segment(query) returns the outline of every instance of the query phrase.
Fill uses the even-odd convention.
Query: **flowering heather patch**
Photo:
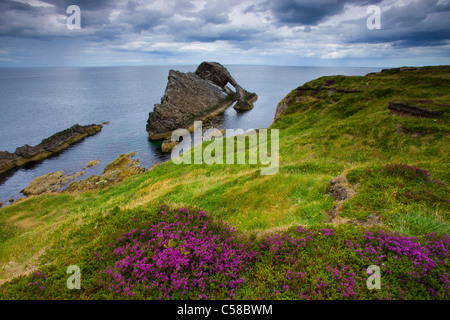
[[[170,210],[166,207],[161,207],[160,213],[166,221],[155,223],[149,222],[143,225],[141,229],[136,229],[124,234],[116,240],[116,246],[111,255],[114,261],[114,265],[108,266],[103,272],[103,278],[104,287],[118,294],[124,294],[128,296],[135,296],[137,292],[149,291],[162,298],[178,298],[182,296],[196,299],[205,298],[214,298],[219,290],[228,292],[229,298],[233,298],[235,288],[239,286],[246,281],[243,274],[250,269],[250,264],[257,259],[258,254],[248,249],[246,245],[234,243],[235,231],[223,222],[215,222],[202,211],[195,209],[181,208],[177,210]]]
[[[386,164],[385,169],[393,173],[397,173],[413,179],[416,180],[421,180],[425,181],[429,183],[437,183],[443,186],[447,186],[445,182],[434,180],[432,178],[428,171],[424,169],[421,169],[415,166],[410,166],[406,164]]]
[[[402,235],[380,229],[364,230],[343,226],[336,229],[294,227],[286,234],[269,236],[260,245],[263,263],[256,266],[255,275],[259,280],[265,266],[272,265],[274,272],[270,290],[267,290],[266,284],[256,281],[250,281],[254,286],[256,299],[377,299],[450,299],[449,270],[448,260],[450,256],[450,235],[439,236],[432,234],[423,237],[420,242],[417,238]],[[366,270],[371,264],[381,267],[381,290],[369,290],[366,285],[367,277]]]
[[[44,283],[43,285],[42,280],[46,280],[47,276],[47,274],[43,274],[42,271],[37,271],[33,273],[34,282],[29,282],[27,286],[31,288],[32,290],[36,290],[35,293],[37,296],[45,294],[44,289],[45,291]]]
[[[378,228],[365,228],[348,225],[333,226],[327,225],[305,226],[295,226],[283,233],[270,235],[262,239],[246,240],[227,224],[208,216],[203,210],[189,208],[171,209],[166,206],[156,210],[116,211],[105,224],[110,223],[109,232],[102,234],[101,241],[91,243],[80,252],[61,261],[57,264],[42,268],[29,276],[16,279],[5,286],[0,286],[0,297],[7,299],[245,299],[302,299],[312,300],[335,299],[450,299],[450,236],[433,234],[412,237]],[[66,288],[68,263],[77,263],[81,269],[81,290],[70,290]],[[366,283],[368,276],[366,269],[372,265],[379,266],[381,274],[381,290],[368,290]]]

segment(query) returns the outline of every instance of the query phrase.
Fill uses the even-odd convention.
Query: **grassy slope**
[[[311,90],[301,93],[296,88],[284,100],[288,106],[281,118],[270,127],[280,130],[280,167],[278,175],[262,176],[258,165],[176,165],[170,162],[159,165],[147,173],[133,177],[120,184],[104,190],[78,194],[59,194],[34,197],[0,209],[0,281],[34,269],[39,255],[58,241],[66,242],[65,252],[78,252],[95,239],[104,237],[111,229],[98,227],[100,219],[109,220],[113,208],[140,209],[166,204],[173,206],[193,205],[199,207],[224,220],[244,234],[263,233],[296,225],[311,225],[328,222],[335,200],[327,194],[330,180],[345,172],[351,184],[359,183],[357,196],[345,203],[341,215],[350,219],[363,219],[376,214],[387,227],[409,234],[423,234],[427,232],[449,233],[450,196],[448,186],[435,181],[449,181],[449,144],[450,67],[428,67],[413,71],[390,72],[362,77],[347,77],[341,76],[325,77],[309,82],[307,87],[327,87],[362,91],[358,93],[343,93]],[[420,101],[414,103],[444,112],[439,119],[410,118],[391,116],[387,106],[389,101],[412,101]],[[389,163],[414,165],[429,172],[432,180],[415,169],[395,169],[391,172],[384,166]],[[67,259],[60,251],[53,248],[52,260]],[[399,123],[404,127],[407,133],[398,133]]]

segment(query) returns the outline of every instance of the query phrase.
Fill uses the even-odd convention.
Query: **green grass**
[[[134,213],[164,204],[175,206],[198,206],[230,224],[246,237],[252,235],[258,236],[299,225],[314,227],[329,222],[335,200],[327,194],[330,180],[342,174],[347,175],[350,185],[357,186],[357,195],[345,203],[340,215],[352,222],[364,222],[370,216],[377,215],[385,228],[412,236],[420,236],[427,233],[448,234],[450,219],[449,163],[450,145],[449,133],[450,87],[450,67],[425,67],[414,71],[388,72],[362,77],[331,76],[319,78],[304,85],[310,88],[332,88],[361,91],[352,93],[334,91],[330,98],[327,90],[292,91],[282,100],[289,106],[269,129],[280,129],[280,166],[277,175],[261,176],[259,164],[228,165],[184,164],[176,165],[170,161],[156,166],[151,171],[134,176],[115,186],[81,194],[51,194],[33,197],[0,209],[0,283],[42,267],[50,257],[43,252],[51,252],[51,263],[66,262],[66,253],[54,251],[54,246],[62,241],[73,251],[83,250],[93,239],[91,235],[73,232],[78,229],[97,236],[93,240],[108,237],[115,229],[102,223],[116,207]],[[443,115],[437,119],[413,118],[393,116],[387,108],[389,101],[423,101],[414,104],[441,111]],[[406,171],[391,172],[385,168],[389,164],[414,166],[429,173],[431,183]],[[209,143],[203,143],[203,150]]]

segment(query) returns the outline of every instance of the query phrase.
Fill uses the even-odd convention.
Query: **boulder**
[[[198,120],[203,121],[222,113],[235,101],[240,101],[238,108],[248,110],[253,107],[253,103],[257,98],[256,94],[251,94],[241,87],[232,77],[226,68],[216,62],[203,62],[197,69],[195,73],[189,72],[185,73],[178,71],[170,70],[167,84],[165,92],[160,104],[155,104],[153,111],[149,113],[149,117],[147,123],[147,130],[151,140],[159,140],[169,138],[174,130],[181,128],[187,129],[193,132],[193,123]],[[236,92],[232,91],[227,85],[229,83],[235,88]]]

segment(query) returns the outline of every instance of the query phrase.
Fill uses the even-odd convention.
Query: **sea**
[[[87,169],[85,174],[77,180],[84,179],[93,174],[101,174],[107,164],[123,153],[136,152],[135,159],[139,159],[141,166],[150,169],[154,164],[169,160],[171,155],[160,152],[160,142],[150,141],[146,130],[148,115],[164,94],[170,69],[195,72],[196,66],[143,66],[44,68],[0,68],[0,151],[14,152],[16,148],[25,145],[35,146],[44,139],[75,124],[85,125],[109,122],[100,133],[89,137],[50,158],[9,171],[0,175],[0,201],[5,206],[11,198],[15,200],[24,196],[21,192],[34,178],[51,172],[63,170],[65,174],[80,172],[90,160],[100,160],[98,165]],[[248,91],[257,93],[258,99],[253,110],[239,113],[230,106],[217,120],[218,127],[244,130],[269,127],[273,121],[277,104],[291,91],[309,81],[322,76],[337,75],[364,75],[371,72],[378,72],[382,68],[260,66],[225,65],[237,82]]]

